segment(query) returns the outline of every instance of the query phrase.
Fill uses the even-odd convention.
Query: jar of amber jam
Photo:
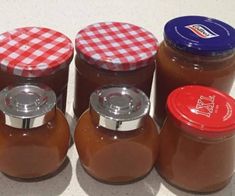
[[[231,97],[214,89],[201,86],[193,85],[179,88],[173,91],[169,96],[167,102],[167,108],[168,114],[160,134],[160,147],[157,168],[159,173],[166,181],[175,186],[188,191],[203,193],[213,192],[222,189],[231,179],[234,171],[235,161],[235,100]]]
[[[215,88],[223,92],[229,93],[232,86],[235,75],[235,29],[227,24],[218,20],[199,16],[186,16],[172,19],[165,25],[164,32],[164,40],[160,45],[158,52],[157,59],[156,86],[156,98],[155,119],[161,126],[166,116],[165,110],[167,97],[172,90],[181,86],[192,84],[196,84],[208,86]]]
[[[67,88],[69,65],[73,56],[73,47],[71,41],[65,35],[50,29],[38,27],[25,27],[23,28],[19,28],[0,34],[0,90],[8,86],[26,82],[34,83],[43,83],[50,87],[55,91],[57,98],[57,106],[65,113]]]
[[[74,138],[81,164],[87,172],[96,179],[103,182],[119,184],[128,183],[142,178],[149,173],[156,161],[158,150],[158,134],[156,125],[151,117],[148,115],[150,103],[146,95],[141,90],[131,87],[112,86],[114,87],[103,87],[93,92],[90,98],[90,109],[84,112],[78,121]]]
[[[75,61],[76,65],[75,87],[74,112],[78,118],[89,106],[89,98],[92,92],[99,87],[112,84],[115,85],[129,85],[134,86],[140,89],[150,96],[151,87],[153,75],[155,68],[155,61],[157,49],[157,41],[151,33],[140,27],[131,24],[116,22],[103,22],[101,23],[93,24],[78,32],[75,42],[76,44],[76,49],[77,53]]]
[[[0,93],[0,171],[7,175],[18,178],[28,179],[41,177],[53,173],[61,166],[65,159],[69,145],[70,136],[68,124],[62,112],[56,108],[56,94],[49,88],[43,85],[38,86],[27,84],[22,85],[6,87]]]

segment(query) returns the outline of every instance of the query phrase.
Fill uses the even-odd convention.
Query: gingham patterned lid
[[[88,63],[104,69],[115,71],[123,71],[134,70],[145,66],[154,61],[156,53],[157,53],[158,43],[155,37],[151,33],[140,27],[131,24],[116,22],[101,22],[103,23],[98,23],[88,26],[84,29],[78,32],[75,42],[76,46],[76,50],[79,56]]]
[[[73,48],[71,40],[64,35],[60,33],[50,29],[38,27],[25,27],[23,28],[18,28],[11,31],[6,32],[0,35],[0,70],[5,71],[11,74],[26,77],[37,77],[52,74],[65,66],[67,61],[72,57],[73,53]]]

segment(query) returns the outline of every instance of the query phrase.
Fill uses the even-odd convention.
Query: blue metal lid
[[[165,25],[164,32],[165,40],[169,42],[176,47],[183,50],[193,53],[205,55],[213,55],[225,52],[231,50],[235,50],[235,29],[229,25],[221,21],[215,19],[199,16],[185,16],[179,17],[171,20]]]

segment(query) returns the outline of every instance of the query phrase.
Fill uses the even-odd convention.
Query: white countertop
[[[92,23],[103,21],[119,21],[132,23],[143,27],[150,31],[161,41],[162,37],[164,24],[170,19],[182,15],[203,15],[220,19],[235,27],[235,0],[205,0],[201,1],[189,0],[165,0],[161,1],[153,0],[69,0],[42,0],[38,1],[34,0],[0,0],[0,32],[23,26],[42,26],[51,28],[59,31],[67,35],[73,41],[78,30]],[[57,195],[70,196],[141,196],[171,196],[175,195],[182,196],[193,196],[194,194],[185,193],[165,183],[154,170],[143,180],[132,184],[119,186],[113,186],[100,183],[95,180],[86,174],[80,165],[76,149],[73,144],[68,153],[68,164],[62,171],[52,178],[43,181],[35,182],[20,182],[12,180],[0,173],[0,196],[53,196]],[[74,64],[72,61],[70,72],[67,111],[69,115],[73,114],[72,107],[74,83]],[[221,191],[210,196],[235,196],[235,175],[231,182],[226,188]],[[235,98],[235,85],[231,93]]]

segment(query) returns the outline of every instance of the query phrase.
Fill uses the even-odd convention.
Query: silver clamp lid
[[[42,85],[23,84],[18,86],[11,86],[7,87],[0,92],[0,110],[3,115],[5,124],[11,127],[23,129],[35,128],[41,126],[54,118],[55,114],[56,98],[55,94],[49,87]]]
[[[121,86],[107,86],[96,90],[96,91],[91,94],[90,99],[90,110],[94,120],[95,120],[98,125],[108,129],[122,131],[128,131],[136,129],[143,125],[143,118],[149,113],[150,103],[148,98],[142,91],[138,89],[133,87]]]

